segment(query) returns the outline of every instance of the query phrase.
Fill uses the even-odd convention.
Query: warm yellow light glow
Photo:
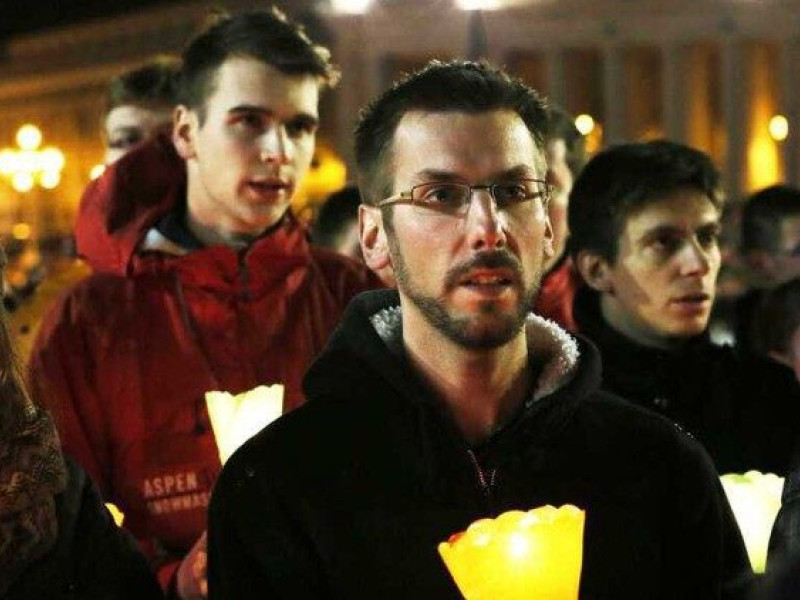
[[[19,171],[13,174],[11,182],[14,189],[19,192],[29,192],[33,187],[35,182],[32,174],[26,171]]]
[[[65,162],[64,154],[58,149],[54,147],[46,147],[38,154],[38,168],[43,171],[60,171],[63,169]]]
[[[105,505],[112,517],[115,523],[118,527],[122,526],[124,519],[124,515],[115,504],[111,503],[106,503]]]
[[[783,141],[788,137],[789,131],[789,123],[785,116],[781,115],[774,115],[769,122],[769,133],[773,140],[778,141]]]
[[[369,8],[373,0],[332,0],[331,4],[334,11],[338,13],[357,14],[365,13]]]
[[[37,126],[30,124],[25,124],[17,131],[16,140],[18,146],[24,150],[34,150],[38,148],[42,140],[42,133]]]
[[[41,173],[38,180],[41,187],[48,189],[55,189],[58,185],[60,183],[61,177],[60,171],[45,171]]]
[[[544,506],[528,511],[509,511],[494,519],[482,519],[471,524],[465,532],[453,536],[446,542],[439,544],[438,551],[466,600],[487,599],[519,600],[531,598],[533,589],[537,598],[557,598],[561,600],[574,600],[578,598],[583,549],[584,511],[570,505],[560,507]]]
[[[583,113],[577,116],[574,121],[575,126],[581,135],[587,136],[594,130],[595,126],[595,121],[591,115]]]
[[[17,153],[10,149],[5,149],[0,152],[0,174],[9,176],[18,170]]]
[[[91,169],[89,175],[90,179],[93,180],[98,179],[104,172],[107,167],[103,164],[95,164]]]
[[[12,225],[12,234],[14,238],[20,240],[24,240],[29,239],[31,232],[31,228],[29,224],[22,222]]]

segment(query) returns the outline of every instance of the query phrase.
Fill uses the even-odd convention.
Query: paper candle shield
[[[465,532],[453,535],[447,542],[439,544],[438,551],[466,600],[531,600],[570,600],[578,598],[582,561],[585,512],[571,505],[559,507],[545,506],[527,511],[511,511],[502,514],[495,519],[482,519],[470,525]]]
[[[757,573],[763,573],[765,569],[769,539],[774,522],[781,505],[781,497],[784,479],[773,474],[763,474],[757,471],[749,471],[744,474],[728,474],[721,476],[721,481],[745,542],[752,568]]]
[[[284,385],[277,384],[270,386],[261,386],[234,396],[228,392],[214,391],[206,392],[205,397],[208,410],[221,461],[223,465],[238,447],[282,414]]]

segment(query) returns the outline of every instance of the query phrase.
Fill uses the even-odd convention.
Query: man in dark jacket
[[[668,417],[697,437],[706,447],[720,473],[759,470],[786,474],[800,427],[800,390],[789,371],[767,361],[738,359],[731,348],[712,345],[706,331],[716,289],[716,278],[721,262],[719,245],[721,198],[718,173],[706,154],[676,143],[657,141],[616,146],[593,157],[574,184],[569,206],[570,250],[587,287],[578,292],[574,308],[578,329],[598,345],[603,362],[603,387],[643,407]]]
[[[458,598],[458,593],[436,551],[437,544],[477,519],[516,509],[571,503],[587,511],[581,593],[583,598],[717,598],[726,579],[747,570],[744,552],[712,466],[699,444],[667,421],[599,391],[600,363],[593,346],[532,313],[545,258],[552,253],[542,141],[544,106],[533,91],[487,64],[434,62],[382,95],[364,114],[357,130],[356,147],[362,187],[361,238],[366,260],[373,267],[393,265],[399,290],[363,294],[351,303],[338,330],[303,382],[310,402],[267,428],[231,458],[217,482],[210,510],[209,581],[211,598]]]
[[[150,552],[164,585],[173,585],[182,596],[201,596],[203,583],[191,574],[203,571],[207,505],[220,462],[204,400],[207,390],[242,392],[261,384],[283,384],[285,411],[302,404],[301,376],[322,348],[352,295],[381,284],[364,265],[309,245],[305,228],[294,218],[289,205],[308,170],[314,149],[319,93],[336,78],[326,50],[313,44],[299,28],[276,12],[254,12],[223,18],[193,40],[184,53],[172,141],[162,138],[140,146],[115,163],[85,192],[76,233],[79,250],[96,272],[59,299],[42,327],[31,359],[34,381],[43,387],[59,423],[63,445],[97,483],[105,499],[118,505],[126,516],[126,524]]]

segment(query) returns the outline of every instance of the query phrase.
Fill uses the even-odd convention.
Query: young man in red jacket
[[[105,498],[126,513],[126,524],[156,559],[163,585],[172,585],[181,597],[203,597],[206,507],[220,464],[204,401],[205,391],[222,390],[238,393],[262,384],[284,384],[284,411],[303,403],[299,378],[322,347],[351,296],[380,283],[364,266],[324,250],[310,248],[305,230],[292,215],[289,204],[309,168],[315,144],[319,94],[337,79],[326,50],[313,44],[300,29],[273,10],[223,18],[191,42],[184,54],[172,137],[141,146],[117,162],[84,194],[76,233],[79,251],[96,271],[57,302],[41,331],[31,360],[34,380],[41,383],[59,420],[63,445],[96,480]]]

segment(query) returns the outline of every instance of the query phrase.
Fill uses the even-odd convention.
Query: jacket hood
[[[312,366],[303,382],[307,398],[348,397],[359,393],[352,383],[379,378],[399,396],[419,402],[429,402],[402,350],[402,315],[397,290],[377,290],[360,294],[349,305],[338,328],[333,334],[326,349]],[[597,390],[600,382],[600,360],[596,349],[587,340],[570,335],[554,323],[534,314],[529,314],[525,325],[531,359],[539,366],[539,376],[531,397],[526,403],[524,412],[537,412],[554,403],[559,405],[560,420],[566,419],[588,395]]]
[[[185,163],[178,155],[169,137],[163,134],[152,141],[141,145],[107,168],[102,176],[88,185],[81,199],[75,229],[78,254],[97,272],[107,272],[124,275],[129,272],[131,260],[139,243],[149,228],[185,195],[186,179]]]

